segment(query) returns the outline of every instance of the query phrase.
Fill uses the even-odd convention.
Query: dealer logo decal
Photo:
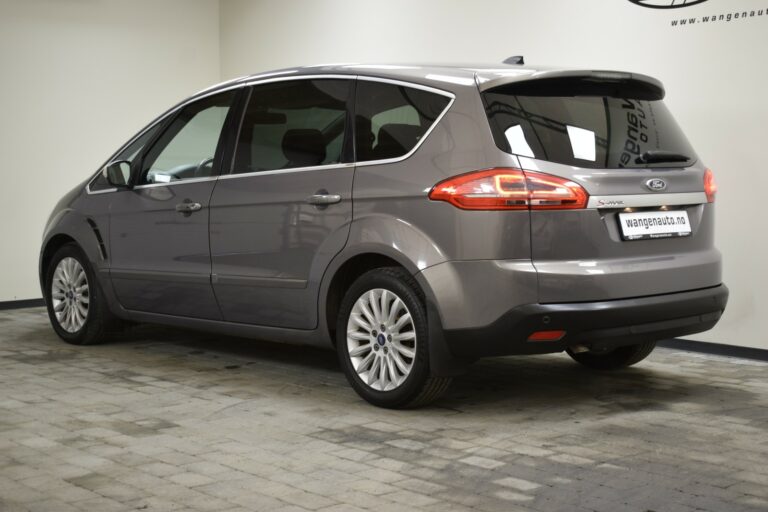
[[[629,0],[630,2],[645,7],[659,9],[670,9],[687,7],[702,3],[708,0]]]

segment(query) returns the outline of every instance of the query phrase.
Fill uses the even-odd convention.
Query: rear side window
[[[542,96],[535,95],[535,88],[529,85],[522,92],[513,87],[499,88],[482,93],[496,145],[501,149],[514,154],[578,167],[593,168],[656,167],[677,167],[691,165],[697,158],[690,144],[661,99],[641,99],[596,95],[567,96],[564,92],[547,90]]]
[[[448,97],[419,89],[387,83],[359,80],[357,84],[356,103],[356,161],[384,160],[404,156],[414,148],[445,109],[450,101]]]
[[[352,80],[319,79],[315,80],[297,80],[254,86],[243,120],[235,155],[233,173],[244,173],[335,164],[341,162],[347,125],[347,106],[350,95]]]

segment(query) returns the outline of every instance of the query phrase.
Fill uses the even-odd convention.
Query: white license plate
[[[655,211],[628,213],[619,213],[619,221],[621,229],[623,240],[634,240],[688,236],[692,233],[687,211],[681,210],[673,210],[671,211]]]

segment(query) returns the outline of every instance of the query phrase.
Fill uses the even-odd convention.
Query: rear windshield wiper
[[[635,163],[641,164],[642,163],[652,163],[675,162],[686,162],[692,159],[689,156],[675,152],[663,150],[648,150],[643,153],[636,159]]]

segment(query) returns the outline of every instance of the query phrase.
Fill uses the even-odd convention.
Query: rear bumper
[[[527,304],[515,307],[487,326],[468,329],[443,330],[443,334],[448,349],[454,357],[465,358],[521,354],[536,354],[560,352],[573,345],[584,345],[593,349],[602,349],[687,335],[711,329],[718,321],[724,311],[728,297],[728,288],[723,284],[713,287],[683,292],[636,298],[604,301],[554,304]],[[561,340],[549,342],[526,341],[533,332],[544,330],[563,330],[567,332]]]

